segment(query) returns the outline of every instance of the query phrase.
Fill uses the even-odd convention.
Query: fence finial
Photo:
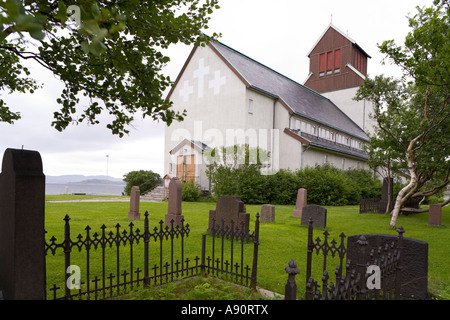
[[[295,262],[293,258],[289,263],[285,270],[288,274],[288,280],[285,286],[285,300],[296,300],[297,288],[296,281],[295,283],[295,278],[296,274],[299,274],[299,271]]]

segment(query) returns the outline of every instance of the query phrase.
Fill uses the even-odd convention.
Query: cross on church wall
[[[198,69],[195,70],[193,74],[194,78],[198,78],[198,98],[203,98],[204,92],[204,78],[208,73],[209,75],[209,66],[205,66],[204,63],[204,58],[200,58],[198,62]]]
[[[214,79],[209,81],[209,88],[214,90],[214,95],[216,95],[220,93],[220,87],[226,83],[226,78],[225,76],[221,77],[221,72],[220,70],[216,70],[214,73]]]
[[[189,100],[189,95],[193,93],[194,89],[192,85],[191,87],[189,84],[189,80],[185,80],[187,81],[184,81],[184,85],[183,87],[179,92],[180,97],[183,97],[183,101],[186,102]]]
[[[193,71],[192,78],[184,81],[180,83],[179,96],[183,98],[183,102],[188,102],[192,93],[193,95],[195,90],[195,85],[197,85],[197,98],[203,98],[205,93],[205,85],[208,84],[206,90],[211,89],[213,94],[216,95],[220,94],[222,86],[226,85],[226,76],[222,74],[222,70],[213,70],[215,71],[210,73],[211,67],[205,64],[205,59],[201,57],[198,61],[198,68]]]

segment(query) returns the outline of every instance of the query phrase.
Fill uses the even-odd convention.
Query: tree
[[[122,136],[129,132],[128,126],[132,124],[134,115],[139,113],[170,124],[174,120],[181,121],[186,112],[176,112],[171,109],[171,102],[163,98],[163,93],[173,82],[160,72],[170,59],[161,52],[176,43],[203,45],[211,39],[200,31],[206,28],[213,10],[219,8],[217,0],[170,0],[148,1],[135,0],[121,1],[91,0],[78,1],[73,6],[73,1],[57,0],[50,1],[7,0],[0,3],[0,90],[27,92],[31,93],[39,87],[31,77],[29,70],[22,64],[21,60],[33,60],[53,73],[65,86],[57,101],[61,106],[60,110],[55,112],[52,125],[60,132],[70,124],[86,121],[91,124],[99,124],[98,115],[109,112],[113,120],[106,126],[115,134]],[[12,111],[0,98],[0,121],[12,123],[20,118],[20,112]],[[88,97],[81,101],[81,96]]]
[[[142,195],[154,189],[158,185],[160,184],[162,180],[160,175],[151,171],[140,170],[138,171],[132,171],[124,175],[124,179],[123,180],[127,183],[124,190],[125,194],[130,195],[131,188],[134,186],[138,186]]]
[[[408,21],[412,31],[407,35],[404,46],[396,46],[392,40],[379,45],[380,50],[389,59],[403,70],[403,78],[399,80],[383,76],[377,76],[373,79],[367,78],[356,94],[355,100],[366,99],[373,102],[374,108],[373,118],[377,121],[378,127],[370,138],[369,157],[380,163],[389,164],[391,168],[408,176],[409,182],[399,191],[394,204],[390,226],[395,229],[398,216],[407,200],[414,197],[432,195],[449,185],[450,165],[450,110],[449,106],[450,96],[450,39],[449,0],[436,0],[431,8],[417,8],[418,13]]]

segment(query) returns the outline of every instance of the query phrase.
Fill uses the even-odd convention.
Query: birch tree
[[[408,182],[399,192],[395,200],[390,226],[395,229],[399,213],[403,210],[409,210],[403,207],[407,200],[414,197],[429,196],[441,191],[449,184],[450,166],[450,40],[449,1],[435,1],[433,6],[428,8],[417,8],[418,13],[408,20],[411,28],[403,46],[397,46],[392,40],[383,42],[379,47],[381,52],[386,54],[386,59],[399,66],[403,71],[403,77],[398,80],[380,75],[373,79],[367,78],[356,94],[355,100],[367,99],[375,105],[372,117],[376,120],[378,127],[370,138],[371,142],[369,155],[374,158],[384,152],[390,156],[389,160],[398,171],[408,176]]]

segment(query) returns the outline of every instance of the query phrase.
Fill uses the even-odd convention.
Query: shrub
[[[267,198],[266,193],[266,177],[260,173],[258,165],[245,165],[237,168],[231,168],[223,166],[216,167],[213,177],[213,186],[212,191],[215,197],[217,198],[223,195],[230,195],[239,196],[244,203],[248,203],[257,204],[266,202]]]
[[[232,168],[221,166],[217,167],[213,176],[213,192],[216,198],[225,195],[235,195],[240,197],[244,203],[255,204],[268,203],[286,205],[293,205],[296,201],[298,189],[303,188],[307,189],[308,203],[326,206],[331,205],[347,205],[358,204],[361,198],[372,198],[381,196],[382,183],[369,171],[360,169],[355,169],[344,171],[329,165],[317,166],[315,168],[309,167],[293,172],[289,170],[280,170],[275,174],[266,176],[261,174],[257,165],[246,165],[238,168]]]
[[[199,185],[195,183],[191,180],[192,181],[182,182],[182,200],[184,201],[191,202],[195,202],[199,200],[200,200],[202,193]]]
[[[300,180],[292,171],[288,170],[280,169],[276,174],[267,176],[267,201],[268,203],[284,205],[290,205],[295,204],[297,196],[298,190],[300,187]]]

